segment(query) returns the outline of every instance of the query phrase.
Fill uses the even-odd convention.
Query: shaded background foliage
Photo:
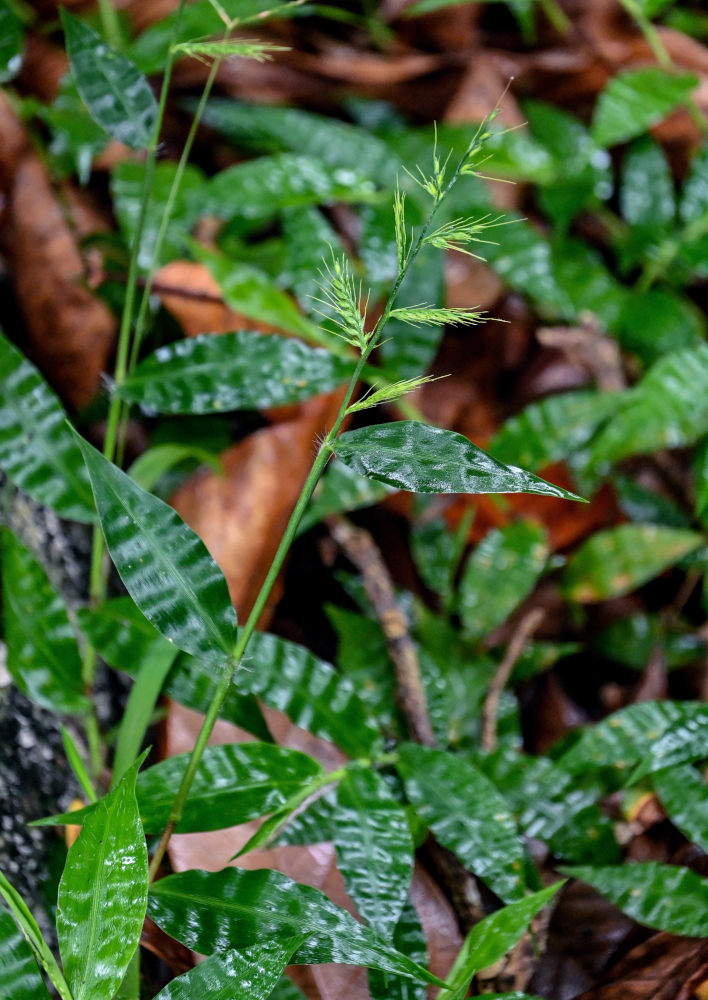
[[[396,326],[379,359],[393,378],[452,373],[417,390],[411,400],[429,422],[459,432],[504,462],[525,467],[592,499],[585,507],[529,496],[415,499],[331,466],[261,626],[312,651],[255,642],[240,694],[260,698],[272,737],[334,766],[371,748],[380,722],[387,737],[406,738],[410,721],[396,706],[395,674],[380,617],[327,517],[350,510],[382,550],[419,657],[432,736],[445,751],[408,746],[390,796],[405,794],[438,839],[507,903],[514,899],[519,828],[530,840],[537,879],[565,863],[623,907],[623,914],[578,882],[563,890],[540,961],[518,952],[491,988],[528,990],[550,998],[691,997],[706,979],[706,946],[665,933],[704,933],[705,883],[690,883],[690,869],[705,877],[708,799],[700,763],[705,756],[705,540],[708,359],[704,321],[708,218],[707,17],[697,3],[514,3],[419,4],[418,14],[398,3],[301,9],[248,33],[287,47],[265,63],[230,58],[221,65],[163,246],[144,356],[203,334],[256,330],[317,338],[314,277],[329,244],[352,253],[376,300],[397,273],[391,195],[400,168],[429,164],[434,119],[441,151],[459,151],[513,76],[498,122],[513,129],[493,139],[481,172],[516,184],[474,178],[453,196],[447,222],[472,212],[515,221],[481,234],[480,259],[458,253],[422,255],[399,301],[480,309],[501,320],[470,329]],[[0,4],[0,58],[14,89],[0,99],[4,330],[34,361],[88,435],[98,441],[106,408],[100,373],[108,371],[145,166],[91,122],[67,73],[53,4],[35,4],[24,29],[8,2]],[[168,415],[149,380],[151,361],[144,361],[120,391],[136,404],[125,457],[137,481],[165,497],[199,535],[223,570],[241,621],[247,616],[312,458],[313,440],[332,419],[337,393],[220,416]],[[345,885],[365,917],[366,897],[341,852],[351,837],[352,790],[339,786],[339,813],[326,796],[283,829],[278,847],[240,859],[247,868],[271,865],[345,903]],[[139,264],[145,278],[186,127],[209,66],[187,57],[177,63]],[[446,974],[460,941],[457,916],[424,850],[411,895],[424,927],[433,971]],[[164,685],[169,702],[159,757],[189,750],[196,732],[192,710],[207,707],[201,667],[182,653]],[[119,24],[129,53],[145,74],[161,70],[174,3],[122,4]],[[134,672],[138,637],[130,613],[113,605],[81,626],[110,666]],[[205,831],[172,840],[173,870],[224,865],[255,830]],[[298,980],[311,996],[393,996],[386,974],[311,966]],[[425,948],[413,914],[405,909],[395,931],[399,950],[424,962]],[[300,377],[330,391],[347,362],[329,353]],[[236,697],[223,718],[268,739],[264,720]],[[184,40],[220,29],[211,5],[194,3]],[[677,925],[661,909],[661,902],[683,891],[698,913]],[[197,412],[199,389],[188,368],[173,375],[190,413]],[[172,666],[157,634],[142,631],[139,649]],[[339,672],[317,700],[323,668],[318,657],[335,661]],[[652,867],[614,869],[622,861],[679,865],[672,878]],[[14,484],[31,492],[31,469],[5,468]],[[162,939],[149,930],[148,946],[181,969]],[[509,820],[483,836],[491,803]],[[484,804],[476,838],[467,840],[475,800]],[[80,517],[93,507],[86,480],[71,493],[84,499]],[[218,743],[247,738],[219,722]],[[290,787],[272,791],[267,808],[282,807]],[[168,781],[151,770],[137,780],[146,788]],[[259,403],[242,396],[222,403],[228,411]],[[44,561],[50,553],[44,536],[28,543]],[[525,638],[510,666],[506,655],[519,634]],[[232,760],[213,772],[232,783]],[[432,780],[422,791],[413,777],[419,769]],[[415,222],[415,188],[404,177]]]

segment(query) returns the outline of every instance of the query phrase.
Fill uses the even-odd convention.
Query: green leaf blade
[[[363,965],[441,985],[440,981],[405,956],[386,946],[372,931],[360,924],[347,912],[337,907],[320,891],[294,882],[278,872],[269,870],[242,870],[231,867],[215,873],[193,870],[166,877],[153,886],[148,904],[149,915],[168,933],[203,954],[220,953],[229,948],[242,949],[263,940],[305,934],[309,937],[296,953],[293,961],[301,965],[328,962]]]
[[[59,401],[35,367],[0,333],[0,369],[4,373],[0,385],[0,466],[12,481],[34,499],[56,511],[62,517],[88,523],[96,519],[88,480],[76,442],[66,422],[66,415]]]
[[[112,137],[134,149],[146,148],[150,143],[157,118],[157,103],[146,79],[127,57],[115,51],[83,20],[62,9],[61,18],[73,76],[80,94],[93,119]]]
[[[5,636],[8,648],[7,667],[19,689],[42,707],[54,712],[84,713],[90,704],[83,693],[80,658],[74,634],[62,599],[51,585],[44,570],[27,549],[6,529],[2,529],[2,569]]]
[[[213,955],[170,983],[156,996],[155,1000],[253,1000],[266,1000],[271,994],[298,943],[297,939],[285,942],[263,941],[258,946],[240,951],[228,951],[221,955]]]
[[[335,455],[356,472],[392,486],[413,492],[428,493],[509,493],[525,492],[576,500],[580,498],[521,469],[501,464],[459,434],[413,421],[397,421],[389,424],[367,427],[341,434],[334,445]]]
[[[593,120],[592,136],[597,145],[609,147],[637,136],[662,120],[673,110],[686,102],[698,82],[695,76],[688,74],[675,74],[656,68],[646,68],[619,73],[612,78],[599,97]]]
[[[704,937],[708,932],[708,880],[685,868],[653,862],[642,862],[619,866],[591,867],[580,866],[561,869],[566,874],[587,883],[639,923],[657,930],[685,936]]]
[[[566,596],[575,601],[590,603],[630,593],[677,562],[683,557],[705,543],[704,537],[697,532],[651,524],[626,524],[595,533],[573,553],[564,571],[562,583]]]
[[[471,980],[476,973],[494,964],[507,954],[525,932],[534,916],[550,901],[563,883],[560,882],[494,912],[477,923],[468,934],[448,976],[452,989],[440,991],[439,1000],[461,1000],[467,993]]]
[[[259,409],[298,402],[331,390],[351,376],[352,365],[323,349],[310,347],[299,341],[273,334],[268,336],[252,331],[219,334],[206,334],[162,347],[140,364],[118,390],[121,398],[161,414],[205,414],[241,409]]]
[[[87,465],[107,546],[129,593],[142,612],[165,637],[179,648],[210,661],[221,663],[229,656],[235,643],[237,621],[224,577],[200,539],[168,505],[142,490],[124,473],[81,439],[77,437]]]
[[[405,743],[400,749],[398,768],[403,779],[407,795],[441,844],[454,852],[466,866],[483,880],[505,901],[512,902],[523,896],[523,848],[508,806],[494,785],[468,761],[447,752]]]
[[[341,780],[337,790],[338,807],[334,815],[334,839],[338,862],[349,894],[361,915],[382,938],[389,939],[400,916],[407,897],[413,870],[413,843],[405,810],[391,795],[383,779],[371,770],[353,770]]]
[[[459,612],[467,635],[478,640],[504,622],[517,606],[528,596],[546,566],[549,554],[546,534],[542,527],[530,521],[519,521],[488,533],[473,552],[464,569],[459,590]]]
[[[666,733],[677,733],[680,741],[685,747],[685,737],[706,721],[706,705],[692,702],[664,701],[657,702],[650,701],[629,706],[582,730],[576,743],[559,758],[558,767],[576,776],[591,769],[614,768],[624,780],[633,769],[652,755],[653,748]],[[663,768],[674,764],[667,756]]]
[[[70,850],[59,887],[57,927],[65,974],[75,1000],[110,1000],[118,988],[138,944],[146,911],[148,880],[147,848],[135,798],[135,782],[140,759],[128,771],[115,790],[103,799],[85,820],[79,837]]]
[[[4,84],[16,76],[22,65],[24,40],[22,26],[13,9],[6,0],[0,0],[0,84]]]
[[[321,738],[332,741],[346,753],[354,757],[370,754],[381,744],[381,736],[351,681],[338,673],[331,665],[321,660],[304,647],[271,634],[255,632],[249,645],[247,662],[236,678],[236,685],[241,692],[256,696],[269,706],[285,713],[293,723]]]
[[[300,752],[263,743],[246,743],[207,747],[197,769],[177,832],[186,833],[221,829],[248,821],[278,810],[290,797],[324,774],[318,763]],[[187,764],[189,754],[182,754],[166,759],[141,773],[136,784],[141,817],[146,831],[159,833],[165,826]]]
[[[48,1000],[49,995],[39,972],[36,962],[29,945],[10,914],[0,905],[0,995],[15,1000]]]
[[[680,764],[653,775],[652,781],[655,792],[658,796],[671,822],[692,842],[698,845],[704,851],[708,851],[708,786],[697,769],[689,765]]]

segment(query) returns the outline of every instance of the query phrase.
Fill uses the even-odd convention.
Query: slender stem
[[[129,371],[135,366],[142,339],[156,272],[162,247],[183,177],[200,123],[218,71],[220,60],[214,59],[202,92],[197,109],[193,117],[168,196],[154,245],[151,263],[141,298],[135,325],[135,330],[129,365]]]
[[[122,37],[117,13],[113,5],[112,0],[98,0],[99,14],[103,33],[106,39],[113,48],[122,49]]]
[[[138,259],[152,186],[160,134],[170,85],[174,56],[171,47],[165,65],[158,107],[158,111],[148,152],[140,209],[132,246],[126,290],[119,331],[115,371],[115,383],[121,384],[126,374],[138,277]],[[89,582],[89,603],[93,608],[105,599],[107,580],[105,565],[105,542],[99,525],[94,527]],[[90,752],[92,777],[97,777],[102,765],[99,727],[93,705],[85,725]],[[103,454],[111,460],[115,457],[116,437],[122,403],[115,393],[110,400]],[[91,643],[87,643],[83,651],[81,672],[85,691],[90,696],[93,688],[97,660],[96,651]],[[177,31],[186,0],[181,0],[172,34]],[[109,0],[102,0],[101,9],[107,7],[116,15]]]
[[[389,317],[402,282],[425,242],[426,237],[440,204],[459,178],[463,167],[476,147],[479,132],[459,162],[449,182],[435,199],[434,204],[398,275],[395,283],[388,297],[381,317],[364,345],[333,424],[323,441],[309,472],[252,609],[243,627],[209,705],[171,809],[169,818],[150,864],[149,877],[152,882],[157,874],[171,837],[181,818],[193,779],[230,686],[297,533],[297,529],[334,449],[334,443],[346,416],[347,410],[369,357],[379,342],[385,324]]]

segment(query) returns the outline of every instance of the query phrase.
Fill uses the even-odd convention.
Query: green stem
[[[111,0],[98,0],[99,13],[103,35],[112,47],[119,50],[122,48],[122,38],[118,16]]]
[[[411,266],[424,244],[432,222],[441,203],[457,181],[465,164],[475,150],[479,136],[479,131],[458,164],[448,184],[436,197],[432,208],[400,270],[380,318],[361,353],[334,422],[321,444],[252,609],[243,627],[209,705],[172,806],[168,820],[150,864],[149,877],[151,882],[155,879],[173,833],[181,819],[193,780],[224,701],[247,648],[249,642],[294,540],[301,520],[334,449],[334,443],[346,416],[348,407],[369,357],[379,342],[386,322],[391,314],[397,294]]]
[[[127,284],[119,331],[115,370],[115,382],[120,385],[125,379],[128,359],[138,276],[138,260],[148,206],[151,195],[157,152],[171,78],[174,56],[170,47],[165,67],[158,106],[158,112],[148,152],[139,215],[132,245]],[[94,608],[105,599],[107,582],[105,566],[105,545],[101,528],[96,526],[93,533],[89,585],[89,605]],[[115,456],[117,434],[122,404],[118,396],[114,393],[110,400],[103,454],[111,461]],[[96,778],[100,772],[102,761],[99,729],[94,707],[86,720],[86,734],[90,751],[92,777]],[[88,642],[83,651],[81,672],[84,689],[90,698],[93,689],[97,660],[96,649]],[[172,34],[177,31],[186,0],[181,0]],[[109,0],[105,0],[101,7],[108,5],[115,15]]]
[[[143,291],[135,324],[135,331],[129,365],[129,371],[135,367],[141,342],[142,342],[151,293],[162,247],[178,194],[199,126],[218,71],[220,60],[213,61],[208,77],[206,81],[182,151],[168,196],[155,241],[151,263]]]

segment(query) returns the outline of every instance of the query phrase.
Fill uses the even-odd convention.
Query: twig
[[[410,737],[420,744],[431,747],[436,743],[429,717],[416,649],[409,634],[406,618],[396,599],[393,584],[380,552],[370,534],[362,528],[356,527],[344,517],[336,516],[328,519],[327,524],[332,537],[362,575],[365,590],[381,624],[396,673],[397,697]]]
[[[497,746],[497,720],[500,697],[510,678],[514,667],[526,644],[544,616],[544,609],[536,608],[529,611],[521,620],[518,627],[509,644],[506,652],[493,678],[486,696],[482,711],[482,745],[485,751],[492,752]]]
[[[332,537],[361,574],[366,592],[382,627],[396,672],[397,699],[410,737],[420,744],[432,747],[437,744],[429,717],[416,649],[410,636],[405,616],[396,599],[394,586],[379,550],[370,534],[366,530],[356,527],[343,517],[336,516],[326,519]],[[421,849],[423,861],[445,893],[453,909],[462,933],[466,934],[484,915],[476,880],[453,853],[447,850],[430,835]]]

